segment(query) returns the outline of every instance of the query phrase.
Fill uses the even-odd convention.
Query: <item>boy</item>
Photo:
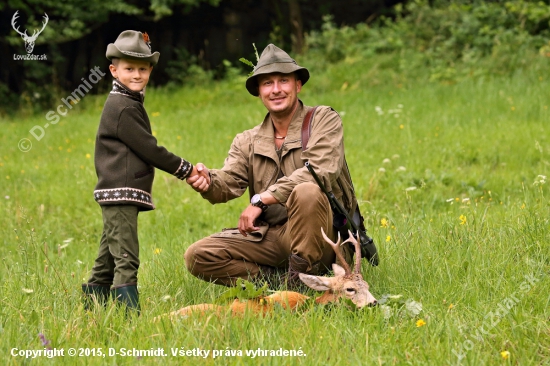
[[[137,232],[137,219],[139,211],[154,210],[151,194],[155,168],[163,170],[183,180],[198,173],[192,164],[157,145],[157,140],[153,135],[148,117],[143,105],[145,89],[154,65],[158,62],[159,52],[152,53],[148,35],[137,31],[128,30],[121,33],[115,42],[107,47],[106,56],[112,63],[109,68],[113,78],[113,87],[104,106],[96,138],[95,153],[95,165],[98,181],[94,193],[95,200],[101,205],[104,227],[98,255],[88,283],[81,285],[85,296],[85,309],[89,308],[94,297],[101,303],[105,303],[109,294],[118,302],[126,305],[128,309],[140,310],[137,286],[137,274],[139,266],[139,248]]]

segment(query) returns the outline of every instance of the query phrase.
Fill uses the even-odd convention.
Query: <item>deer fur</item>
[[[262,315],[266,315],[272,312],[276,306],[280,306],[284,309],[290,310],[294,310],[304,303],[309,297],[297,292],[289,291],[277,291],[271,295],[254,299],[242,300],[236,299],[229,305],[201,304],[188,306],[168,314],[170,318],[175,318],[183,316],[188,316],[192,314],[198,314],[202,316],[213,313],[219,315],[229,313],[234,316],[241,316],[249,312]],[[158,316],[155,320],[159,320]]]

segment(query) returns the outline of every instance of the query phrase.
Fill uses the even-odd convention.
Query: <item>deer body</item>
[[[236,299],[229,305],[224,306],[212,304],[205,304],[191,305],[170,313],[169,314],[170,317],[188,316],[192,314],[197,314],[204,315],[213,313],[219,315],[229,313],[234,316],[241,316],[247,313],[253,313],[262,315],[266,315],[272,312],[276,306],[280,306],[284,309],[290,310],[294,310],[304,303],[309,297],[297,292],[287,291],[279,291],[267,296],[253,299],[243,300]]]

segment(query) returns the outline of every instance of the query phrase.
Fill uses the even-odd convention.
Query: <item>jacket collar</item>
[[[133,91],[128,88],[123,84],[116,79],[114,79],[113,82],[113,88],[111,92],[109,93],[114,94],[120,94],[142,103],[144,102],[144,91],[137,92]]]
[[[263,155],[269,157],[278,162],[278,157],[275,150],[274,139],[274,130],[272,121],[269,113],[268,112],[256,135],[256,144],[254,147],[254,153]],[[283,148],[283,156],[288,151],[295,148],[301,148],[301,129],[303,120],[307,111],[300,99],[299,104],[291,120]]]

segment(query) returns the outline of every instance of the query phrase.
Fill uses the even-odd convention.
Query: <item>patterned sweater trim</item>
[[[190,174],[193,168],[193,165],[189,162],[182,158],[181,161],[180,165],[176,171],[176,172],[172,174],[177,177],[177,178],[181,180],[185,180]]]
[[[95,201],[99,203],[104,202],[129,202],[127,201],[137,202],[154,208],[151,194],[142,190],[137,189],[133,188],[123,187],[125,188],[107,189],[95,190],[94,195]]]

